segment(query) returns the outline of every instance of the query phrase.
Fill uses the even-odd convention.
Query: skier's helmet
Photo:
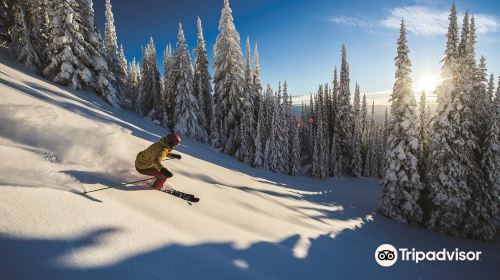
[[[166,140],[167,138],[167,142],[171,147],[175,147],[181,144],[181,139],[179,134],[177,133],[173,134],[171,134],[167,135]]]

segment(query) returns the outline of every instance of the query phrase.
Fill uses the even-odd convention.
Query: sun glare
[[[417,86],[416,91],[418,92],[425,91],[427,95],[428,94],[432,94],[435,89],[438,85],[440,81],[439,75],[433,75],[425,74],[421,76],[420,77],[417,82]]]

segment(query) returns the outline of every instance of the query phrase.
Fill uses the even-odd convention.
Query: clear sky
[[[352,83],[359,82],[362,91],[373,98],[387,96],[392,88],[394,78],[394,59],[400,19],[405,19],[409,33],[408,39],[416,89],[424,81],[438,76],[444,51],[447,22],[451,1],[429,0],[400,1],[396,0],[348,0],[342,1],[322,0],[230,0],[236,27],[241,37],[244,51],[244,41],[248,35],[252,43],[258,43],[262,69],[262,81],[275,87],[279,81],[287,80],[291,94],[297,96],[315,92],[320,83],[331,82],[334,66],[340,64],[340,52],[342,43],[346,45]],[[119,42],[123,45],[128,59],[140,59],[140,47],[146,44],[151,35],[155,40],[160,66],[162,54],[166,44],[170,42],[175,45],[179,20],[183,23],[185,33],[190,49],[196,48],[196,19],[199,15],[203,22],[204,34],[208,49],[210,62],[212,61],[213,46],[218,33],[218,21],[224,0],[111,0]],[[475,15],[478,34],[477,54],[486,56],[488,71],[500,76],[500,0],[457,0],[460,25],[465,9]],[[93,0],[98,28],[104,29],[104,0]]]

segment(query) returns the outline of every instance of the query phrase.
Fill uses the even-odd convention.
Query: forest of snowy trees
[[[388,217],[406,223],[424,226],[440,232],[484,240],[493,240],[496,234],[497,222],[500,159],[499,130],[500,118],[500,85],[494,94],[494,77],[492,73],[488,81],[486,60],[483,56],[477,62],[475,53],[476,37],[475,19],[466,12],[464,17],[460,37],[458,28],[456,7],[453,3],[449,17],[447,43],[442,66],[442,82],[436,90],[438,106],[436,116],[430,119],[425,106],[425,93],[421,98],[421,108],[417,110],[415,96],[412,90],[411,65],[404,22],[401,22],[400,36],[397,43],[396,70],[395,81],[391,101],[391,116],[387,129],[388,134],[383,183],[383,194],[381,202],[381,212]]]
[[[180,22],[175,46],[167,45],[163,52],[163,75],[160,74],[157,53],[153,37],[143,49],[141,61],[127,62],[124,48],[119,44],[110,0],[106,0],[104,38],[95,24],[92,0],[0,0],[0,41],[9,47],[18,61],[56,83],[78,89],[88,89],[96,92],[112,106],[127,108],[163,127],[202,142],[253,167],[293,176],[302,175],[322,179],[332,176],[374,177],[382,179],[383,191],[380,208],[382,214],[397,221],[423,226],[440,232],[491,241],[496,233],[500,161],[499,131],[500,121],[500,87],[495,88],[494,75],[487,76],[485,57],[476,62],[475,46],[476,41],[474,17],[466,12],[459,37],[456,7],[452,5],[442,70],[442,82],[436,90],[438,110],[432,119],[426,99],[426,93],[422,93],[418,109],[412,88],[411,65],[405,25],[401,23],[400,36],[397,43],[396,70],[390,112],[386,110],[384,123],[377,123],[374,118],[374,104],[369,104],[365,95],[361,96],[361,86],[355,82],[352,100],[346,47],[342,46],[340,68],[333,71],[332,81],[321,85],[308,103],[303,103],[299,111],[294,109],[286,81],[273,88],[268,84],[264,89],[261,80],[261,69],[257,44],[253,48],[248,37],[243,52],[228,0],[224,0],[219,23],[219,31],[213,51],[213,78],[209,71],[209,59],[206,48],[201,18],[197,19],[197,43],[192,56]]]

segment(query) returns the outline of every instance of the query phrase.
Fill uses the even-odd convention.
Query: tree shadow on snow
[[[62,239],[29,238],[0,234],[0,274],[7,279],[37,279],[41,278],[60,279],[333,279],[339,277],[354,279],[395,279],[408,278],[412,279],[475,278],[480,273],[484,279],[494,279],[500,271],[498,267],[498,243],[492,244],[456,238],[449,236],[445,238],[441,235],[415,227],[411,228],[406,225],[396,224],[382,217],[375,217],[374,221],[365,223],[360,227],[346,229],[335,235],[325,234],[309,240],[310,246],[302,257],[294,256],[294,249],[303,237],[299,235],[291,235],[275,242],[259,241],[242,248],[230,242],[216,243],[202,243],[194,245],[168,244],[144,253],[128,252],[126,258],[115,263],[86,267],[82,267],[65,265],[64,260],[79,261],[71,256],[73,252],[100,246],[104,236],[121,233],[118,229],[107,228],[99,229],[74,237]],[[385,268],[378,265],[374,258],[376,248],[383,243],[388,243],[398,247],[412,247],[419,243],[418,250],[438,250],[445,248],[452,250],[459,244],[461,249],[474,250],[482,250],[482,260],[478,262],[422,262],[418,264],[411,262],[398,262],[393,267]]]

